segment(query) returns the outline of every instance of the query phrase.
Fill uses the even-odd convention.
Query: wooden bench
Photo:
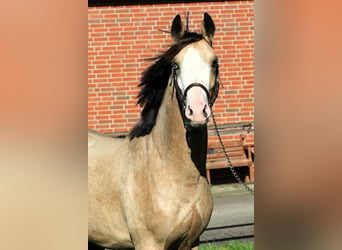
[[[249,167],[249,172],[250,176],[248,176],[250,181],[254,181],[254,164],[252,160],[253,146],[245,146],[242,138],[239,140],[222,140],[226,151],[231,162],[233,167],[242,167],[246,166]],[[207,158],[206,165],[207,177],[210,184],[211,182],[210,170],[216,169],[229,168],[229,164],[226,159],[219,140],[216,137],[215,140],[209,140],[208,143]]]

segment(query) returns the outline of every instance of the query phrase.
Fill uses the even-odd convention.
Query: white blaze
[[[203,59],[197,50],[192,46],[190,46],[185,53],[183,58],[183,62],[181,62],[180,69],[179,81],[180,87],[184,94],[184,91],[190,84],[195,83],[199,83],[203,84],[205,88],[209,90],[209,83],[211,71],[211,66],[206,62]],[[187,94],[187,101],[191,98],[192,92],[191,88]],[[207,98],[204,90],[201,90],[203,97]]]

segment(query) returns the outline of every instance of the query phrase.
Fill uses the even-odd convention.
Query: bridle
[[[173,84],[174,89],[173,87],[172,97],[174,94],[174,90],[176,90],[176,94],[177,98],[181,111],[183,119],[184,127],[187,129],[191,129],[190,120],[185,116],[186,104],[186,99],[188,91],[193,87],[199,87],[203,89],[207,96],[208,100],[208,104],[211,111],[212,113],[212,107],[218,95],[218,94],[220,86],[220,83],[223,88],[223,85],[219,75],[219,68],[218,64],[215,65],[215,69],[216,73],[215,78],[215,83],[210,95],[209,91],[203,84],[199,83],[191,83],[184,91],[184,95],[182,92],[178,84],[177,77],[177,71],[179,67],[176,63],[172,63],[171,76],[171,80],[170,84]]]

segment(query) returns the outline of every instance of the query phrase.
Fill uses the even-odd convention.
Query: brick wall
[[[213,109],[218,124],[227,124],[243,122],[252,122],[254,118],[254,1],[227,1],[223,2],[182,3],[172,4],[136,5],[108,7],[88,7],[88,127],[102,132],[109,133],[128,131],[136,123],[140,116],[140,107],[136,106],[136,96],[139,90],[137,87],[142,71],[151,64],[143,59],[158,55],[172,41],[169,35],[158,30],[170,30],[171,22],[176,14],[181,14],[183,21],[185,11],[190,11],[190,18],[189,27],[191,31],[199,31],[204,11],[208,12],[214,20],[216,27],[216,31],[213,44],[214,49],[219,58],[220,64],[220,74],[224,87],[220,92]]]

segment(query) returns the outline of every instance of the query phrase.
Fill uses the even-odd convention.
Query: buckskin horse
[[[141,89],[138,98],[138,104],[143,105],[140,121],[134,126],[126,138],[113,138],[94,131],[88,132],[88,245],[89,249],[135,249],[139,250],[168,249],[198,249],[199,237],[209,223],[213,206],[211,192],[206,177],[205,167],[208,135],[207,134],[207,123],[211,112],[211,108],[218,94],[219,89],[218,70],[218,59],[212,47],[212,41],[215,31],[215,25],[209,14],[204,13],[200,33],[189,32],[188,24],[184,25],[179,15],[175,16],[171,28],[171,35],[174,42],[164,53],[154,58],[154,63],[144,71],[139,85]]]

